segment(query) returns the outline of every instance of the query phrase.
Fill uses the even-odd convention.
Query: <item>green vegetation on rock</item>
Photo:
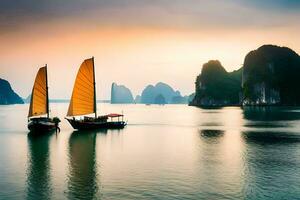
[[[248,105],[300,105],[300,94],[299,90],[300,84],[300,58],[298,54],[292,50],[286,47],[282,47],[271,45],[264,45],[256,50],[252,51],[245,57],[243,75],[243,105]]]
[[[202,106],[218,106],[235,105],[239,105],[240,103],[241,83],[242,69],[232,72],[228,73],[221,64],[218,60],[212,60],[204,64],[201,73],[196,80],[196,93],[191,105]]]
[[[202,106],[211,106],[244,105],[300,105],[300,94],[299,90],[300,84],[300,58],[298,54],[292,50],[286,47],[282,47],[271,45],[264,45],[256,50],[249,52],[245,58],[244,63],[242,68],[236,71],[228,73],[222,66],[220,62],[216,60],[212,60],[204,64],[201,73],[196,80],[196,92],[194,100],[189,105]]]

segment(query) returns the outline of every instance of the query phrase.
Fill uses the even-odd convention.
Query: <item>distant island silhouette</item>
[[[141,101],[136,103],[149,104],[187,104],[188,102],[188,96],[182,96],[180,92],[177,90],[175,91],[172,87],[165,83],[161,82],[160,82],[155,85],[149,85],[142,91],[140,99],[140,100]]]
[[[113,83],[111,87],[111,103],[114,104],[130,104],[134,103],[134,101],[133,96],[131,92],[128,88],[123,85],[118,85],[117,83]]]
[[[8,81],[0,78],[0,105],[20,104],[22,104],[24,103],[22,99],[19,95],[15,93],[10,84]]]
[[[190,101],[191,101],[193,97],[187,96],[182,96],[180,92],[179,91],[175,91],[172,87],[165,83],[161,82],[160,82],[155,85],[150,85],[146,86],[144,90],[142,91],[141,95],[137,95],[135,99],[133,99],[131,91],[126,87],[123,85],[119,85],[115,83],[112,84],[111,93],[111,103],[128,104],[134,103],[141,104],[186,104]]]

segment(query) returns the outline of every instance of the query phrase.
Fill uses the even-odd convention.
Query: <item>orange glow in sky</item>
[[[253,25],[238,27],[234,27],[206,24],[194,28],[190,26],[153,26],[141,23],[132,25],[112,23],[97,23],[97,15],[93,13],[93,20],[89,22],[89,17],[80,15],[75,18],[62,18],[45,20],[40,22],[32,22],[12,30],[0,33],[0,77],[8,80],[19,95],[25,97],[29,95],[37,69],[47,63],[49,72],[50,98],[70,98],[73,85],[78,68],[84,59],[94,56],[95,60],[98,99],[110,99],[110,87],[113,82],[127,86],[132,91],[134,96],[141,93],[145,86],[149,84],[154,84],[160,81],[167,83],[184,95],[191,94],[194,90],[194,82],[196,77],[201,71],[202,65],[209,60],[218,58],[227,71],[232,71],[238,69],[242,66],[244,58],[248,52],[255,49],[264,44],[273,44],[281,46],[287,46],[299,53],[300,49],[299,27],[293,23],[279,26],[266,27]],[[182,18],[174,16],[174,20],[177,24],[182,23]],[[192,21],[198,19],[188,19]]]

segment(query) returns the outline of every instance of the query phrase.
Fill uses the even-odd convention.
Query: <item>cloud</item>
[[[300,1],[298,0],[252,0],[250,1],[242,1],[244,4],[253,6],[259,9],[265,10],[280,11],[299,12],[300,6]]]
[[[252,26],[256,27],[271,26],[280,26],[289,23],[297,23],[295,18],[299,17],[300,1],[296,0],[263,0],[265,1],[255,0],[250,1],[242,0],[229,0],[225,1],[215,0],[208,1],[200,0],[153,0],[151,1],[143,0],[52,0],[0,0],[0,26],[4,28],[0,31],[9,31],[19,27],[26,27],[26,24],[43,23],[52,20],[68,20],[73,21],[80,18],[97,25],[136,26],[145,26],[175,28],[186,28],[201,29],[207,27],[228,27],[226,28]]]

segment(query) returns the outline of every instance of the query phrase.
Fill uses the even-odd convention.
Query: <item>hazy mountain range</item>
[[[111,95],[111,103],[124,103],[128,104],[132,103],[151,104],[186,104],[192,99],[188,96],[182,96],[180,92],[177,90],[175,91],[172,87],[165,83],[160,82],[155,85],[150,85],[146,86],[144,90],[142,91],[141,95],[137,95],[134,100],[130,89],[123,85],[118,85],[115,83],[112,84]]]

